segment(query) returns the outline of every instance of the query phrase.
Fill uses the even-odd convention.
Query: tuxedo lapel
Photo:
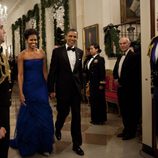
[[[122,64],[122,69],[124,69],[125,68],[126,70],[126,63],[128,63],[131,57],[131,53],[134,53],[129,50],[126,56],[125,57],[125,58]]]
[[[74,71],[75,71],[78,66],[79,63],[81,59],[80,56],[78,49],[76,47],[75,55],[76,53],[76,60],[74,68],[73,72]]]
[[[64,46],[62,54],[63,54],[63,57],[65,61],[66,65],[64,66],[67,66],[70,70],[71,71],[70,61],[69,60],[67,52],[66,47]]]
[[[90,69],[95,65],[93,64],[97,63],[99,59],[98,60],[99,55],[98,55],[94,57],[90,65],[89,69]],[[96,63],[94,63],[94,62],[95,62]]]

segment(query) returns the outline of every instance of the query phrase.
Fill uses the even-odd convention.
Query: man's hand
[[[0,139],[4,138],[6,133],[6,129],[3,127],[1,127],[0,130]]]
[[[116,79],[115,78],[114,83],[116,87],[117,88],[122,86],[119,84],[118,79]]]
[[[52,99],[56,97],[56,93],[55,92],[51,92],[53,93],[50,93],[49,97],[50,95],[50,99]]]

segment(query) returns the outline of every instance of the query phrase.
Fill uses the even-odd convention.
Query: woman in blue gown
[[[48,94],[46,81],[47,77],[46,64],[44,52],[41,50],[37,49],[38,37],[38,33],[33,29],[29,29],[25,31],[24,36],[27,44],[27,48],[20,53],[18,57],[18,80],[20,99],[21,104],[18,115],[15,133],[15,138],[10,141],[10,146],[19,150],[21,156],[29,156],[34,154],[38,152],[45,155],[49,155],[53,151],[54,133],[53,119],[52,112],[51,108],[49,104]]]

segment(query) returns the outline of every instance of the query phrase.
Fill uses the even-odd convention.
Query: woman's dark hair
[[[37,37],[38,38],[39,38],[39,34],[38,33],[35,29],[31,28],[26,30],[25,30],[24,34],[24,38],[27,39],[28,39],[30,35],[36,35]]]
[[[102,49],[101,51],[99,44],[95,43],[92,43],[89,45],[94,46],[95,49],[98,49],[98,53],[101,53]]]

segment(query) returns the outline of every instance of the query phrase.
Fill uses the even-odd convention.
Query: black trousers
[[[10,120],[9,107],[0,107],[0,127],[5,127],[5,128],[7,132],[5,138],[0,139],[0,158],[8,158],[9,141],[10,139]]]
[[[107,121],[106,105],[105,98],[105,91],[104,89],[102,90],[97,89],[99,88],[95,89],[94,89],[90,87],[90,98],[91,114],[91,121],[95,123],[101,123]]]
[[[77,94],[73,93],[75,94],[72,94],[72,97],[65,99],[60,98],[59,100],[57,97],[57,113],[58,111],[57,117],[56,124],[55,122],[56,131],[60,131],[62,128],[64,124],[65,120],[68,115],[71,109],[71,131],[72,141],[74,146],[80,146],[82,143],[81,126],[81,121],[80,110],[81,96]]]
[[[156,133],[157,137],[158,135],[158,88],[156,85],[154,88],[154,97],[153,101],[154,107],[155,111],[154,109],[155,115],[155,119]]]
[[[138,102],[137,97],[136,97],[133,89],[128,87],[119,87],[118,90],[118,99],[121,113],[122,117],[122,121],[123,121],[124,128],[123,132],[126,134],[133,136],[136,135],[137,128],[138,122],[139,108],[137,102]]]

